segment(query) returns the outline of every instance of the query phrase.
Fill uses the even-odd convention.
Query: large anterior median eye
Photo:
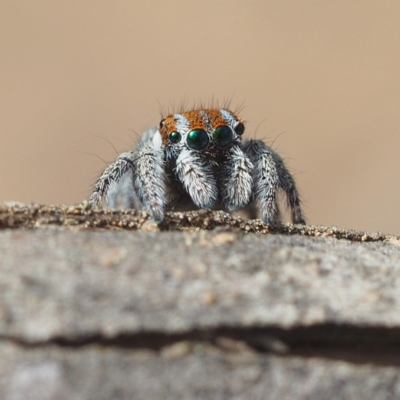
[[[170,132],[169,138],[171,143],[179,143],[182,137],[180,133],[176,131],[175,131],[171,133]]]
[[[190,131],[187,136],[187,143],[189,147],[195,150],[200,150],[204,149],[207,145],[209,141],[209,139],[208,135],[204,130],[200,129],[195,129],[191,131]]]
[[[231,142],[232,138],[232,129],[227,126],[219,126],[214,130],[212,135],[214,144],[219,147],[224,147],[228,145]]]

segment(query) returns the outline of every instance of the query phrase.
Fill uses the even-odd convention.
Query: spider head
[[[191,150],[200,151],[212,151],[212,149],[224,150],[241,141],[241,137],[244,132],[244,124],[233,112],[223,109],[209,108],[211,109],[198,109],[170,115],[164,118],[160,123],[159,131],[165,148],[173,150],[174,148],[178,150],[184,147]]]

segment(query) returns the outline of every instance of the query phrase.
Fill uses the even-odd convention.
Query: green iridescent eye
[[[245,128],[243,123],[238,123],[234,129],[235,129],[235,131],[238,135],[242,135],[244,132]]]
[[[200,150],[204,149],[207,145],[209,141],[209,139],[208,135],[204,130],[200,129],[195,129],[191,131],[190,131],[187,136],[187,143],[189,147],[195,150]]]
[[[172,132],[169,136],[170,142],[176,144],[174,143],[179,143],[182,137],[180,133],[176,131]]]
[[[232,138],[232,129],[227,126],[219,126],[214,130],[212,135],[214,144],[219,147],[224,147],[228,145],[231,142]]]

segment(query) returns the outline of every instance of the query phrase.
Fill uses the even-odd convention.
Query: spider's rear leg
[[[275,152],[271,150],[272,152],[272,156],[275,162],[279,177],[280,183],[281,188],[285,191],[287,199],[287,203],[290,210],[293,223],[306,224],[305,218],[302,212],[299,194],[294,180],[292,176],[286,167],[281,157]]]
[[[217,200],[218,196],[218,192],[216,183],[211,166],[207,161],[200,156],[198,152],[183,148],[176,161],[176,166],[175,171],[178,178],[196,206],[200,208],[205,208],[212,207]]]
[[[109,165],[104,171],[97,181],[89,198],[89,204],[100,206],[105,199],[109,205],[111,195],[116,191],[119,183],[128,177],[132,177],[133,169],[133,163],[134,155],[132,151],[130,151],[119,155],[115,162]]]
[[[223,203],[229,211],[234,211],[242,208],[249,204],[251,199],[253,180],[251,176],[253,165],[247,156],[238,145],[236,145],[227,150],[226,160],[223,164],[221,175],[222,188],[221,193]]]
[[[278,222],[279,216],[279,211],[277,201],[277,193],[280,187],[285,191],[290,209],[293,223],[298,223],[305,224],[305,219],[302,213],[300,204],[299,195],[293,178],[284,163],[281,157],[271,149],[261,140],[250,140],[244,144],[244,150],[254,165],[253,175],[255,196],[260,202],[262,219],[268,225],[273,226]]]

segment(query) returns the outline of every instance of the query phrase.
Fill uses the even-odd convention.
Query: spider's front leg
[[[153,220],[158,223],[162,222],[167,204],[165,193],[166,180],[165,169],[164,152],[162,148],[154,147],[153,144],[147,144],[143,142],[139,142],[134,152],[135,156],[133,182],[135,192],[141,203],[143,209],[149,212]]]
[[[249,204],[251,199],[253,180],[251,176],[253,165],[247,156],[238,145],[235,145],[228,149],[225,155],[226,159],[221,172],[221,184],[222,186],[221,195],[223,203],[228,211],[234,211],[242,208]]]
[[[243,149],[250,159],[254,166],[253,172],[254,190],[255,199],[260,202],[261,214],[261,218],[267,225],[272,226],[277,224],[279,217],[279,211],[277,201],[277,194],[280,187],[285,191],[290,209],[293,223],[305,224],[306,222],[301,210],[299,195],[293,178],[287,169],[281,157],[276,153],[261,140],[249,140],[243,144]]]
[[[108,166],[98,180],[89,199],[89,203],[95,205],[101,205],[105,198],[108,205],[114,205],[115,201],[114,197],[118,197],[121,187],[122,182],[126,183],[127,178],[131,182],[133,195],[132,198],[136,198],[139,201],[138,208],[145,210],[149,213],[155,222],[161,222],[164,217],[164,212],[166,205],[165,186],[164,153],[162,148],[154,146],[152,140],[141,140],[134,150],[120,155],[115,162]]]
[[[211,166],[206,160],[201,157],[197,151],[190,150],[184,147],[177,158],[175,171],[178,178],[196,206],[200,208],[211,208],[217,200],[218,196],[218,192],[216,183]]]

